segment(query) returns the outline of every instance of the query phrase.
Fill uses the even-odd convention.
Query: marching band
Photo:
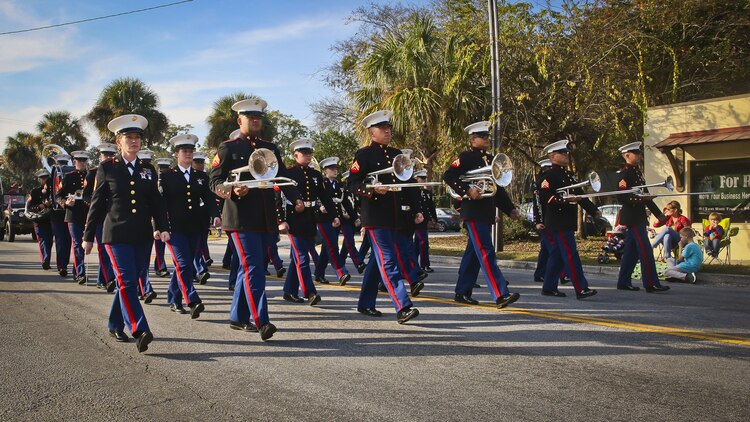
[[[145,352],[154,338],[140,302],[150,303],[157,297],[148,279],[152,247],[156,251],[152,269],[159,277],[170,277],[167,300],[171,311],[197,319],[205,309],[194,283],[205,284],[209,277],[208,233],[210,225],[223,229],[229,239],[223,267],[229,270],[229,289],[234,292],[229,317],[230,329],[259,333],[261,341],[268,341],[278,329],[270,320],[266,287],[267,264],[273,263],[278,277],[285,276],[283,300],[315,306],[322,300],[314,282],[326,284],[325,272],[329,262],[341,286],[352,277],[346,267],[347,255],[363,278],[356,310],[370,318],[384,315],[376,306],[379,287],[389,295],[400,325],[420,316],[412,301],[424,287],[424,279],[431,273],[427,224],[438,222],[431,187],[442,183],[427,181],[427,171],[414,172],[418,160],[411,159],[411,151],[391,147],[393,113],[381,109],[361,119],[370,143],[358,150],[352,163],[339,181],[339,157],[314,160],[315,141],[304,137],[290,144],[295,163],[286,169],[277,145],[261,137],[267,103],[261,99],[246,99],[233,104],[239,129],[220,145],[206,172],[202,166],[209,157],[196,151],[199,139],[193,134],[178,135],[169,140],[175,158],[158,158],[152,166],[153,152],[141,148],[147,119],[135,114],[119,116],[108,123],[117,144],[99,144],[99,167],[88,170],[88,152],[79,150],[70,154],[51,144],[53,167],[43,158],[44,168],[36,172],[39,184],[28,196],[27,213],[33,220],[43,269],[50,269],[53,239],[57,248],[56,265],[60,276],[67,276],[67,248],[73,247],[73,280],[87,284],[84,254],[90,254],[96,241],[100,259],[96,287],[115,293],[108,322],[110,333],[118,342],[130,341],[125,329],[135,338],[138,351]],[[588,197],[613,194],[623,206],[620,222],[628,228],[617,290],[638,290],[629,277],[638,259],[641,263],[644,287],[648,293],[669,290],[659,284],[650,243],[646,239],[646,207],[663,219],[646,188],[670,183],[646,185],[640,170],[640,142],[619,148],[627,164],[620,170],[617,191],[586,194],[584,188],[601,189],[597,173],[592,173],[588,181],[578,182],[567,168],[570,163],[567,139],[547,144],[535,183],[533,215],[541,243],[535,281],[543,282],[541,295],[564,298],[557,283],[570,279],[579,300],[596,295],[584,276],[574,234],[578,223],[578,206],[595,217],[601,213]],[[466,304],[479,304],[472,296],[481,269],[496,307],[503,308],[516,302],[521,295],[510,291],[496,258],[490,231],[500,211],[517,220],[522,216],[504,188],[511,183],[513,168],[506,154],[490,155],[490,122],[480,121],[465,127],[469,148],[456,158],[441,177],[449,193],[454,199],[469,237],[456,280],[454,301]],[[284,268],[276,246],[280,234],[288,236],[291,246],[289,268]],[[323,239],[313,274],[310,255],[316,256],[316,235]],[[175,269],[170,273],[165,261],[165,250],[170,252]],[[354,234],[361,229],[363,246],[357,250]]]

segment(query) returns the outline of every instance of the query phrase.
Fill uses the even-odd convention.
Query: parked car
[[[461,221],[459,212],[453,209],[449,208],[437,208],[436,212],[438,219],[437,224],[431,229],[443,232],[447,230],[460,231],[461,225]]]
[[[604,236],[608,230],[612,230],[612,226],[604,216],[596,218],[588,214],[585,214],[585,224],[584,228],[586,236]]]
[[[34,238],[34,230],[33,223],[24,216],[25,203],[25,199],[24,195],[3,195],[2,200],[2,227],[0,227],[0,240],[4,240],[7,236],[7,242],[13,242],[16,235],[31,234]]]
[[[615,204],[613,205],[605,205],[599,206],[599,210],[601,211],[602,215],[609,223],[611,227],[615,227],[617,220],[617,216],[623,205]]]

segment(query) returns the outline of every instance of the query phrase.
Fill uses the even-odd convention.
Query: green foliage
[[[27,190],[31,188],[35,185],[35,179],[34,172],[41,167],[41,162],[36,147],[40,144],[41,140],[37,136],[24,132],[19,132],[12,136],[7,137],[6,147],[3,153],[3,165],[2,169],[3,187],[6,188],[12,185],[20,186],[23,190]]]
[[[333,156],[339,157],[340,161],[340,173],[347,171],[350,167],[354,160],[354,154],[360,146],[358,140],[353,133],[346,133],[333,130],[327,130],[313,133],[312,137],[315,141],[315,156],[319,161],[325,158]]]
[[[310,130],[299,121],[290,115],[284,114],[276,110],[265,113],[269,123],[270,133],[268,139],[273,141],[279,149],[282,157],[287,165],[293,164],[293,152],[290,147],[291,142],[303,137],[310,137]]]
[[[139,79],[131,78],[121,78],[113,81],[104,88],[91,111],[85,117],[94,124],[102,142],[114,142],[114,134],[108,130],[107,125],[113,118],[126,114],[138,114],[144,116],[148,121],[148,125],[145,131],[144,140],[144,145],[148,146],[162,144],[164,140],[164,134],[169,124],[168,118],[158,109],[159,105],[158,95],[147,85]]]
[[[55,144],[60,146],[68,152],[86,149],[88,142],[83,130],[80,120],[72,117],[69,111],[57,111],[46,113],[36,127],[39,132],[39,137],[43,144]]]
[[[527,240],[531,238],[531,233],[534,229],[534,224],[526,219],[516,220],[504,217],[503,222],[503,238],[504,242]]]

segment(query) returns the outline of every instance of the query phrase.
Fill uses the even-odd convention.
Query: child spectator
[[[721,218],[719,214],[713,211],[709,216],[709,224],[706,228],[703,234],[704,236],[704,244],[707,254],[715,258],[718,258],[720,247],[720,243],[725,233],[723,228],[719,224]]]
[[[680,245],[682,248],[682,256],[677,260],[671,257],[667,258],[667,263],[669,267],[664,274],[667,280],[674,281],[672,280],[686,281],[694,284],[697,280],[696,273],[700,270],[703,259],[703,254],[700,246],[693,241],[694,235],[692,228],[687,227],[680,230],[679,234],[680,238]]]
[[[665,258],[672,256],[673,245],[676,245],[680,240],[679,232],[683,228],[691,226],[692,222],[686,217],[682,213],[679,202],[675,201],[670,201],[662,212],[667,217],[666,221],[662,223],[658,221],[654,223],[654,227],[667,226],[656,237],[652,243],[652,247],[656,248],[659,243],[663,243]]]

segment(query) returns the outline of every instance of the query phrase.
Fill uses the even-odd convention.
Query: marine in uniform
[[[56,256],[56,264],[59,275],[65,278],[68,273],[67,269],[70,258],[72,241],[69,230],[65,221],[66,210],[55,199],[57,191],[62,188],[64,174],[73,169],[69,165],[71,158],[68,154],[57,154],[54,158],[56,164],[52,169],[52,190],[51,194],[52,206],[52,210],[50,214],[50,219],[54,240]]]
[[[91,252],[97,225],[104,224],[102,239],[115,271],[117,286],[109,318],[109,333],[118,341],[125,342],[129,339],[123,330],[127,326],[136,340],[139,353],[146,351],[153,338],[137,294],[139,276],[149,263],[149,252],[154,238],[158,237],[166,243],[170,240],[168,220],[162,199],[159,193],[155,168],[139,159],[137,154],[141,147],[143,132],[148,123],[143,116],[131,114],[118,117],[109,122],[108,127],[115,135],[121,154],[111,160],[102,162],[98,168],[93,196],[87,220],[88,224],[84,233],[84,247],[87,254]]]
[[[153,272],[159,277],[170,277],[171,273],[168,269],[165,257],[166,246],[159,238],[154,241],[154,251]],[[159,185],[161,182],[161,176],[162,172],[171,168],[173,159],[165,157],[155,159],[156,168],[159,173]]]
[[[340,203],[341,209],[341,225],[340,227],[343,239],[343,242],[339,252],[339,258],[342,265],[345,265],[347,255],[349,256],[360,274],[364,271],[366,265],[356,246],[354,235],[355,231],[361,224],[358,211],[355,205],[354,197],[346,188],[346,181],[349,175],[349,171],[342,173],[342,195]]]
[[[416,226],[414,238],[414,248],[417,254],[420,268],[425,272],[430,273],[434,271],[430,266],[429,251],[429,245],[428,224],[437,224],[437,220],[436,207],[434,202],[432,190],[429,186],[425,186],[420,189],[420,198],[421,208],[424,215],[424,221]],[[423,170],[414,175],[418,183],[422,183],[427,181],[427,172]]]
[[[41,264],[44,271],[50,268],[51,253],[53,238],[50,220],[50,210],[52,205],[51,198],[51,188],[49,182],[50,173],[45,169],[40,169],[35,172],[39,185],[31,190],[30,194],[27,200],[27,210],[36,213],[40,217],[33,221],[36,238],[39,247]]]
[[[142,269],[138,279],[139,299],[144,301],[144,303],[149,304],[158,296],[150,282],[149,270],[148,265]],[[152,150],[145,148],[136,153],[138,158],[142,164],[151,166],[154,153]],[[153,243],[149,248],[148,253],[150,260],[151,251],[153,247]],[[157,187],[158,185],[158,171],[157,173]],[[163,244],[163,243],[159,238],[159,242]]]
[[[278,176],[285,177],[287,173],[276,145],[261,139],[262,119],[267,103],[261,99],[249,99],[237,102],[231,108],[239,114],[238,121],[242,134],[237,138],[226,141],[219,146],[218,151],[212,160],[210,175],[210,185],[217,195],[225,199],[222,215],[223,229],[232,237],[240,263],[238,270],[230,313],[230,328],[249,331],[258,330],[263,341],[267,340],[278,330],[269,320],[265,285],[266,281],[264,267],[268,234],[278,229],[277,215],[274,205],[274,194],[272,189],[251,189],[244,185],[237,186],[225,184],[234,169],[247,166],[252,153],[260,148],[270,150],[275,156],[278,167]],[[296,188],[292,186],[283,186],[282,190],[287,199],[294,203],[296,212],[302,212],[305,207]],[[240,180],[248,180],[252,178],[251,174],[243,173]]]
[[[210,277],[209,266],[213,263],[208,250],[208,237],[213,218],[218,216],[209,215],[208,211],[219,210],[216,206],[216,197],[211,191],[211,201],[214,205],[210,210],[206,204],[199,209],[204,212],[197,220],[201,227],[199,231],[200,236],[198,252],[195,256],[193,264],[195,271],[195,279],[199,284],[204,285]],[[193,152],[192,170],[197,174],[203,174],[207,177],[205,170],[205,161],[206,157],[205,153],[199,152]]]
[[[394,234],[396,256],[400,269],[410,287],[411,296],[416,297],[424,287],[423,279],[427,277],[427,273],[421,270],[417,263],[416,250],[413,243],[417,222],[421,225],[424,221],[421,205],[418,186],[409,188],[403,188],[397,193],[401,195],[400,218],[399,223]],[[411,150],[403,149],[402,151],[407,151],[406,155],[411,156]],[[414,183],[417,181],[413,178],[405,183]],[[385,286],[382,285],[381,291],[384,291]]]
[[[492,298],[500,309],[518,300],[520,294],[508,292],[507,282],[497,264],[494,245],[492,244],[491,229],[496,220],[496,208],[515,219],[521,219],[520,214],[503,187],[497,186],[495,196],[483,198],[480,189],[459,179],[466,172],[490,166],[494,157],[486,151],[490,145],[490,124],[486,120],[469,125],[465,129],[469,136],[470,150],[462,152],[443,175],[444,182],[453,189],[456,194],[467,197],[461,201],[460,214],[470,237],[459,268],[459,275],[455,290],[454,301],[461,303],[475,304],[479,303],[471,297],[480,267],[484,272]]]
[[[116,285],[114,270],[102,242],[102,235],[103,225],[99,224],[96,228],[96,232],[95,237],[97,245],[97,252],[99,263],[99,267],[96,284],[97,288],[104,289],[110,293],[114,292]],[[86,185],[83,191],[83,195],[84,201],[90,204],[94,189],[95,181],[98,168],[94,167],[89,169],[86,178]],[[96,147],[99,152],[99,161],[100,163],[113,159],[117,152],[117,145],[110,143],[101,143]]]
[[[571,279],[578,299],[582,299],[595,295],[597,291],[589,288],[588,283],[585,277],[576,244],[575,236],[578,220],[578,204],[590,215],[599,217],[601,214],[598,209],[589,199],[566,195],[558,189],[578,183],[573,174],[565,168],[570,162],[570,153],[567,147],[568,140],[561,140],[548,145],[544,150],[552,164],[548,171],[542,173],[537,186],[541,208],[542,222],[536,227],[543,232],[542,237],[546,239],[545,246],[549,252],[542,291],[544,296],[564,297],[565,293],[558,291],[558,281],[561,270]],[[583,189],[579,187],[568,191],[571,195],[584,194]]]
[[[303,303],[304,299],[297,296],[300,286],[304,297],[308,299],[308,304],[312,306],[320,302],[321,298],[313,284],[307,251],[315,246],[316,222],[316,214],[320,213],[323,207],[334,216],[333,225],[338,226],[340,222],[336,214],[336,209],[328,190],[324,188],[323,177],[320,172],[309,166],[314,147],[314,141],[309,138],[301,138],[291,143],[291,147],[294,152],[295,164],[287,169],[287,177],[297,182],[297,187],[306,208],[301,212],[295,212],[291,202],[285,205],[286,210],[279,210],[280,221],[279,230],[288,232],[291,245],[291,261],[284,286],[284,299],[294,303]]]
[[[84,285],[87,281],[82,238],[88,212],[89,203],[84,200],[83,191],[87,186],[87,172],[88,153],[83,150],[71,152],[75,169],[64,175],[61,188],[56,191],[55,199],[61,207],[65,209],[65,215],[64,222],[67,223],[72,243],[74,262],[74,269],[73,273],[74,279],[79,284]]]
[[[621,194],[617,196],[618,201],[622,206],[619,223],[628,227],[623,251],[617,285],[617,290],[640,290],[637,286],[632,285],[631,275],[639,258],[641,263],[643,285],[647,292],[660,292],[669,290],[670,286],[661,286],[656,270],[653,249],[648,239],[647,231],[648,221],[646,213],[646,207],[662,222],[666,220],[660,209],[653,201],[653,197],[648,194],[648,190],[644,189],[646,195],[640,195],[635,193]],[[641,142],[635,142],[620,147],[619,151],[626,162],[625,166],[618,172],[618,190],[627,190],[646,183],[638,166],[642,160]]]
[[[173,259],[174,267],[169,284],[167,299],[171,311],[181,314],[189,313],[182,305],[183,299],[187,304],[191,318],[196,319],[205,308],[193,284],[196,270],[194,263],[201,252],[202,233],[206,228],[202,221],[211,218],[219,227],[221,223],[213,192],[209,189],[208,176],[205,172],[197,171],[192,168],[193,154],[198,138],[191,134],[180,134],[168,140],[173,147],[177,162],[175,167],[161,172],[160,190],[165,203],[171,228],[170,239],[167,246]]]
[[[358,150],[350,170],[347,189],[361,199],[361,217],[362,225],[371,243],[373,250],[365,271],[357,311],[368,316],[378,317],[383,314],[375,308],[378,289],[378,283],[382,280],[397,312],[397,321],[402,324],[418,316],[420,312],[413,305],[404,286],[404,277],[399,268],[394,243],[395,232],[400,222],[401,196],[386,186],[374,187],[367,187],[371,182],[368,173],[392,167],[392,160],[402,151],[389,146],[391,139],[391,127],[390,120],[392,113],[387,110],[379,110],[365,117],[360,123],[367,129],[371,144]],[[396,179],[392,174],[379,175],[379,181],[384,184],[395,183]]]
[[[322,189],[326,191],[324,196],[337,199],[337,203],[331,202],[329,207],[322,203],[317,213],[317,226],[322,238],[322,244],[321,251],[315,265],[315,281],[327,284],[328,282],[325,278],[325,273],[329,260],[334,268],[341,286],[345,285],[351,277],[344,263],[340,258],[338,243],[338,238],[343,210],[341,203],[343,192],[342,184],[337,180],[339,163],[339,157],[327,157],[319,162],[324,177],[322,181]]]

